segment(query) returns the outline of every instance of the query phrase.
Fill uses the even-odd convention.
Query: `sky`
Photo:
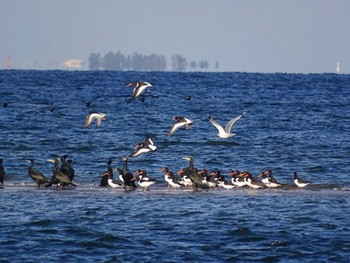
[[[179,54],[186,58],[188,62],[204,60],[209,61],[209,69],[214,70],[215,61],[219,62],[219,71],[252,72],[272,73],[276,72],[295,73],[313,73],[336,72],[336,62],[340,62],[340,72],[350,74],[350,0],[344,0],[0,0],[0,70],[9,66],[6,58],[11,57],[11,68],[49,69],[62,66],[61,62],[70,59],[80,59],[88,65],[88,59],[91,53],[99,53],[103,56],[110,51],[114,53],[119,51],[126,55],[136,52],[144,55],[163,54],[169,63],[172,55]]]

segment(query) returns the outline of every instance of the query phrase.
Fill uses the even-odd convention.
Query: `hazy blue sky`
[[[90,54],[94,52],[104,54],[110,51],[115,52],[119,50],[126,55],[135,52],[147,55],[153,53],[164,54],[169,62],[172,55],[181,54],[189,61],[207,60],[212,65],[219,60],[221,71],[274,72],[292,72],[311,73],[335,72],[337,60],[341,63],[341,72],[350,74],[350,0],[189,0],[1,0],[0,17],[0,68],[4,68],[7,55],[11,57],[13,67],[17,65],[25,65],[26,61],[38,61],[37,68],[50,66],[51,61],[75,58],[87,61]]]

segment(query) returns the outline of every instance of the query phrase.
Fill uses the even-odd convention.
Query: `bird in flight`
[[[242,117],[243,117],[245,113],[242,113],[237,116],[233,118],[226,124],[225,128],[224,128],[209,115],[208,114],[208,119],[211,123],[213,126],[217,128],[218,132],[217,136],[224,139],[234,136],[236,135],[233,133],[231,133],[232,126]]]
[[[148,82],[132,82],[127,85],[127,87],[134,87],[132,96],[127,103],[129,103],[133,100],[137,98],[149,87],[154,87]]]
[[[101,124],[102,120],[106,120],[107,116],[104,114],[100,112],[90,112],[86,117],[84,127],[89,127],[94,120],[96,119],[96,127],[97,127]]]

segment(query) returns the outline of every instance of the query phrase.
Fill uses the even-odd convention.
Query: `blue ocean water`
[[[270,74],[248,73],[204,73],[77,71],[30,71],[0,70],[0,154],[7,174],[0,198],[2,225],[0,232],[0,262],[81,262],[252,262],[349,262],[350,255],[349,190],[350,147],[349,142],[350,118],[350,76],[341,74]],[[174,191],[167,188],[160,170],[166,165],[175,172],[188,165],[183,156],[193,156],[196,168],[218,169],[224,174],[233,169],[248,170],[255,176],[266,169],[272,169],[275,178],[291,186],[288,190],[214,189],[202,192],[180,189]],[[113,168],[122,165],[122,156],[128,156],[136,143],[143,141],[146,136],[151,136],[158,147],[156,151],[129,160],[129,170],[144,169],[159,182],[147,192],[114,190],[97,186],[109,158],[114,158]],[[52,166],[47,159],[66,154],[73,160],[77,188],[68,190],[38,189],[27,174],[28,159],[36,159],[35,168],[50,178]],[[246,115],[234,125],[236,136],[225,140],[216,136],[217,131],[207,120],[208,113],[222,125],[243,111]],[[127,103],[133,90],[126,83],[139,80],[151,82],[154,87],[145,93],[144,103],[138,100]],[[183,115],[196,121],[189,130],[181,129],[172,136],[167,136],[173,117]],[[91,111],[99,111],[107,114],[107,119],[98,127],[84,128],[85,116]],[[294,171],[313,184],[307,189],[298,189],[293,186],[292,176]],[[91,101],[89,108],[84,104]]]

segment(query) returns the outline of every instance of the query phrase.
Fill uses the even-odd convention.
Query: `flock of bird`
[[[175,175],[167,166],[162,169],[164,180],[170,188],[176,189],[181,187],[190,188],[196,191],[219,187],[229,189],[246,187],[255,189],[264,188],[274,188],[286,186],[272,176],[272,170],[267,170],[263,172],[256,178],[248,171],[241,172],[237,170],[230,171],[225,177],[219,170],[209,172],[205,169],[200,170],[194,167],[194,159],[191,157],[184,157],[190,163],[187,167],[180,169]],[[128,157],[122,156],[123,163],[122,167],[112,168],[113,159],[108,160],[106,171],[102,173],[99,186],[104,187],[108,186],[113,189],[117,188],[121,188],[125,190],[133,190],[139,187],[147,190],[158,181],[153,179],[147,175],[147,171],[139,169],[133,173],[128,170]],[[28,175],[36,184],[38,188],[46,188],[53,187],[61,189],[67,186],[77,186],[74,182],[74,170],[72,166],[72,161],[65,156],[47,160],[53,163],[52,175],[50,179],[40,172],[34,169],[35,160],[29,159]],[[233,125],[246,113],[242,113],[231,119],[224,128],[208,114],[208,120],[218,131],[217,136],[224,139],[234,136],[235,134],[231,132]],[[135,158],[148,152],[155,151],[157,147],[151,138],[146,138],[144,142],[136,144],[134,150],[129,156],[129,158]],[[195,121],[183,116],[176,116],[167,134],[169,137],[181,128],[188,130]],[[127,85],[129,87],[134,87],[132,95],[127,103],[137,99],[144,100],[141,96],[146,89],[153,86],[148,82],[133,82]],[[103,121],[107,120],[106,114],[99,112],[91,112],[86,117],[84,127],[88,128],[95,121],[96,127],[99,127]],[[301,188],[310,184],[310,182],[299,178],[295,171],[293,178],[295,185]],[[2,187],[6,173],[3,166],[3,159],[0,159],[0,187]],[[119,175],[117,180],[113,176],[115,170]],[[186,97],[187,101],[191,97]]]

